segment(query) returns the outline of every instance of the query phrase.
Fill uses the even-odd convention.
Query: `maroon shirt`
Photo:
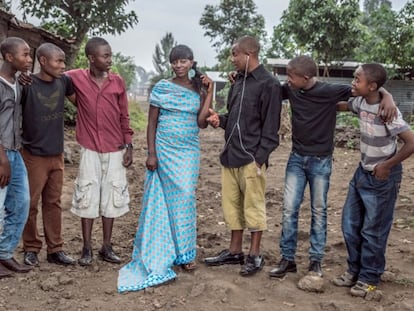
[[[100,89],[92,78],[89,69],[75,69],[65,72],[71,77],[76,94],[77,110],[76,137],[79,144],[87,149],[102,153],[118,151],[121,145],[131,143],[133,132],[129,125],[128,101],[124,82],[120,76],[109,72],[108,78]]]

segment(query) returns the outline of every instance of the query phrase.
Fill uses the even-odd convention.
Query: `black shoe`
[[[73,265],[77,262],[74,259],[68,256],[63,252],[65,251],[58,251],[48,254],[47,255],[47,260],[49,263],[53,263],[59,265],[65,265],[65,266],[69,265]]]
[[[78,259],[78,264],[82,266],[88,266],[92,264],[92,260],[93,256],[92,254],[92,250],[88,248],[83,248],[82,250],[82,254],[80,259]]]
[[[271,277],[274,277],[281,278],[285,276],[287,272],[297,272],[297,269],[296,264],[294,261],[290,261],[283,258],[282,258],[279,263],[278,267],[273,269],[269,272],[269,276]]]
[[[231,254],[229,250],[228,249],[221,251],[217,256],[213,257],[209,257],[204,260],[205,264],[209,266],[215,266],[227,264],[243,264],[244,262],[244,254],[242,253],[235,254]]]
[[[240,271],[240,275],[245,276],[249,276],[254,274],[262,269],[265,263],[264,259],[260,256],[248,255],[246,261],[246,262],[242,267]]]
[[[308,271],[314,273],[312,274],[317,274],[318,276],[323,277],[323,271],[322,273],[321,263],[318,261],[311,261],[309,267]]]
[[[105,261],[112,263],[120,264],[121,262],[120,258],[115,254],[113,250],[111,245],[107,245],[109,246],[102,246],[102,247],[99,251],[100,258]]]
[[[39,266],[39,262],[38,257],[36,252],[28,251],[29,252],[24,252],[24,264],[32,266]]]

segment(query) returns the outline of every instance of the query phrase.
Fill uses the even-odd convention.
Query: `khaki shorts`
[[[95,218],[102,216],[109,218],[115,218],[123,215],[129,211],[129,201],[130,201],[126,176],[126,169],[122,164],[124,151],[105,153],[99,153],[82,147],[80,151],[80,163],[78,176],[75,182],[75,187],[72,202],[71,212],[76,215],[83,218]]]
[[[222,167],[222,202],[224,218],[228,226],[232,230],[240,230],[247,229],[251,231],[262,231],[266,229],[265,189],[266,185],[265,170],[265,164],[259,170],[255,162],[249,164],[239,168],[228,168]]]

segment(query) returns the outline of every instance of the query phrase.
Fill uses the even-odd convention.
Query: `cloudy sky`
[[[133,28],[118,36],[105,36],[112,46],[113,52],[120,52],[124,55],[133,57],[137,65],[144,67],[147,71],[153,70],[152,57],[156,45],[167,32],[171,32],[178,43],[188,45],[193,49],[196,59],[200,65],[213,66],[216,62],[215,58],[216,53],[207,37],[204,37],[204,31],[198,23],[207,4],[217,5],[221,0],[131,0],[127,10],[134,10],[137,14],[139,18],[139,23]],[[288,7],[289,0],[255,0],[257,7],[257,12],[263,15],[265,19],[268,35],[272,34],[273,27],[278,24],[283,11]],[[394,10],[400,10],[404,4],[411,0],[391,0]],[[18,6],[17,1],[13,1],[13,13],[19,17]]]
[[[156,45],[167,32],[171,32],[178,43],[190,46],[194,52],[195,58],[200,65],[213,66],[216,62],[215,58],[216,52],[212,47],[208,37],[204,37],[204,31],[199,24],[200,19],[206,5],[211,4],[216,5],[220,3],[220,0],[137,0],[130,2],[129,8],[135,11],[139,18],[139,24],[130,30],[120,36],[106,36],[112,46],[114,51],[119,51],[126,55],[134,57],[136,64],[141,66],[147,70],[153,70],[152,57]],[[289,1],[285,0],[255,0],[258,13],[264,16],[268,35],[272,35],[273,27],[278,24],[283,11],[288,8]],[[399,10],[408,0],[392,0],[394,10]]]

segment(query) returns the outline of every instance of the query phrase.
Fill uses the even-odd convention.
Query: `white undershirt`
[[[11,83],[3,77],[1,76],[0,75],[0,79],[13,89],[15,96],[15,101],[17,97],[17,83],[15,82],[16,83]]]

